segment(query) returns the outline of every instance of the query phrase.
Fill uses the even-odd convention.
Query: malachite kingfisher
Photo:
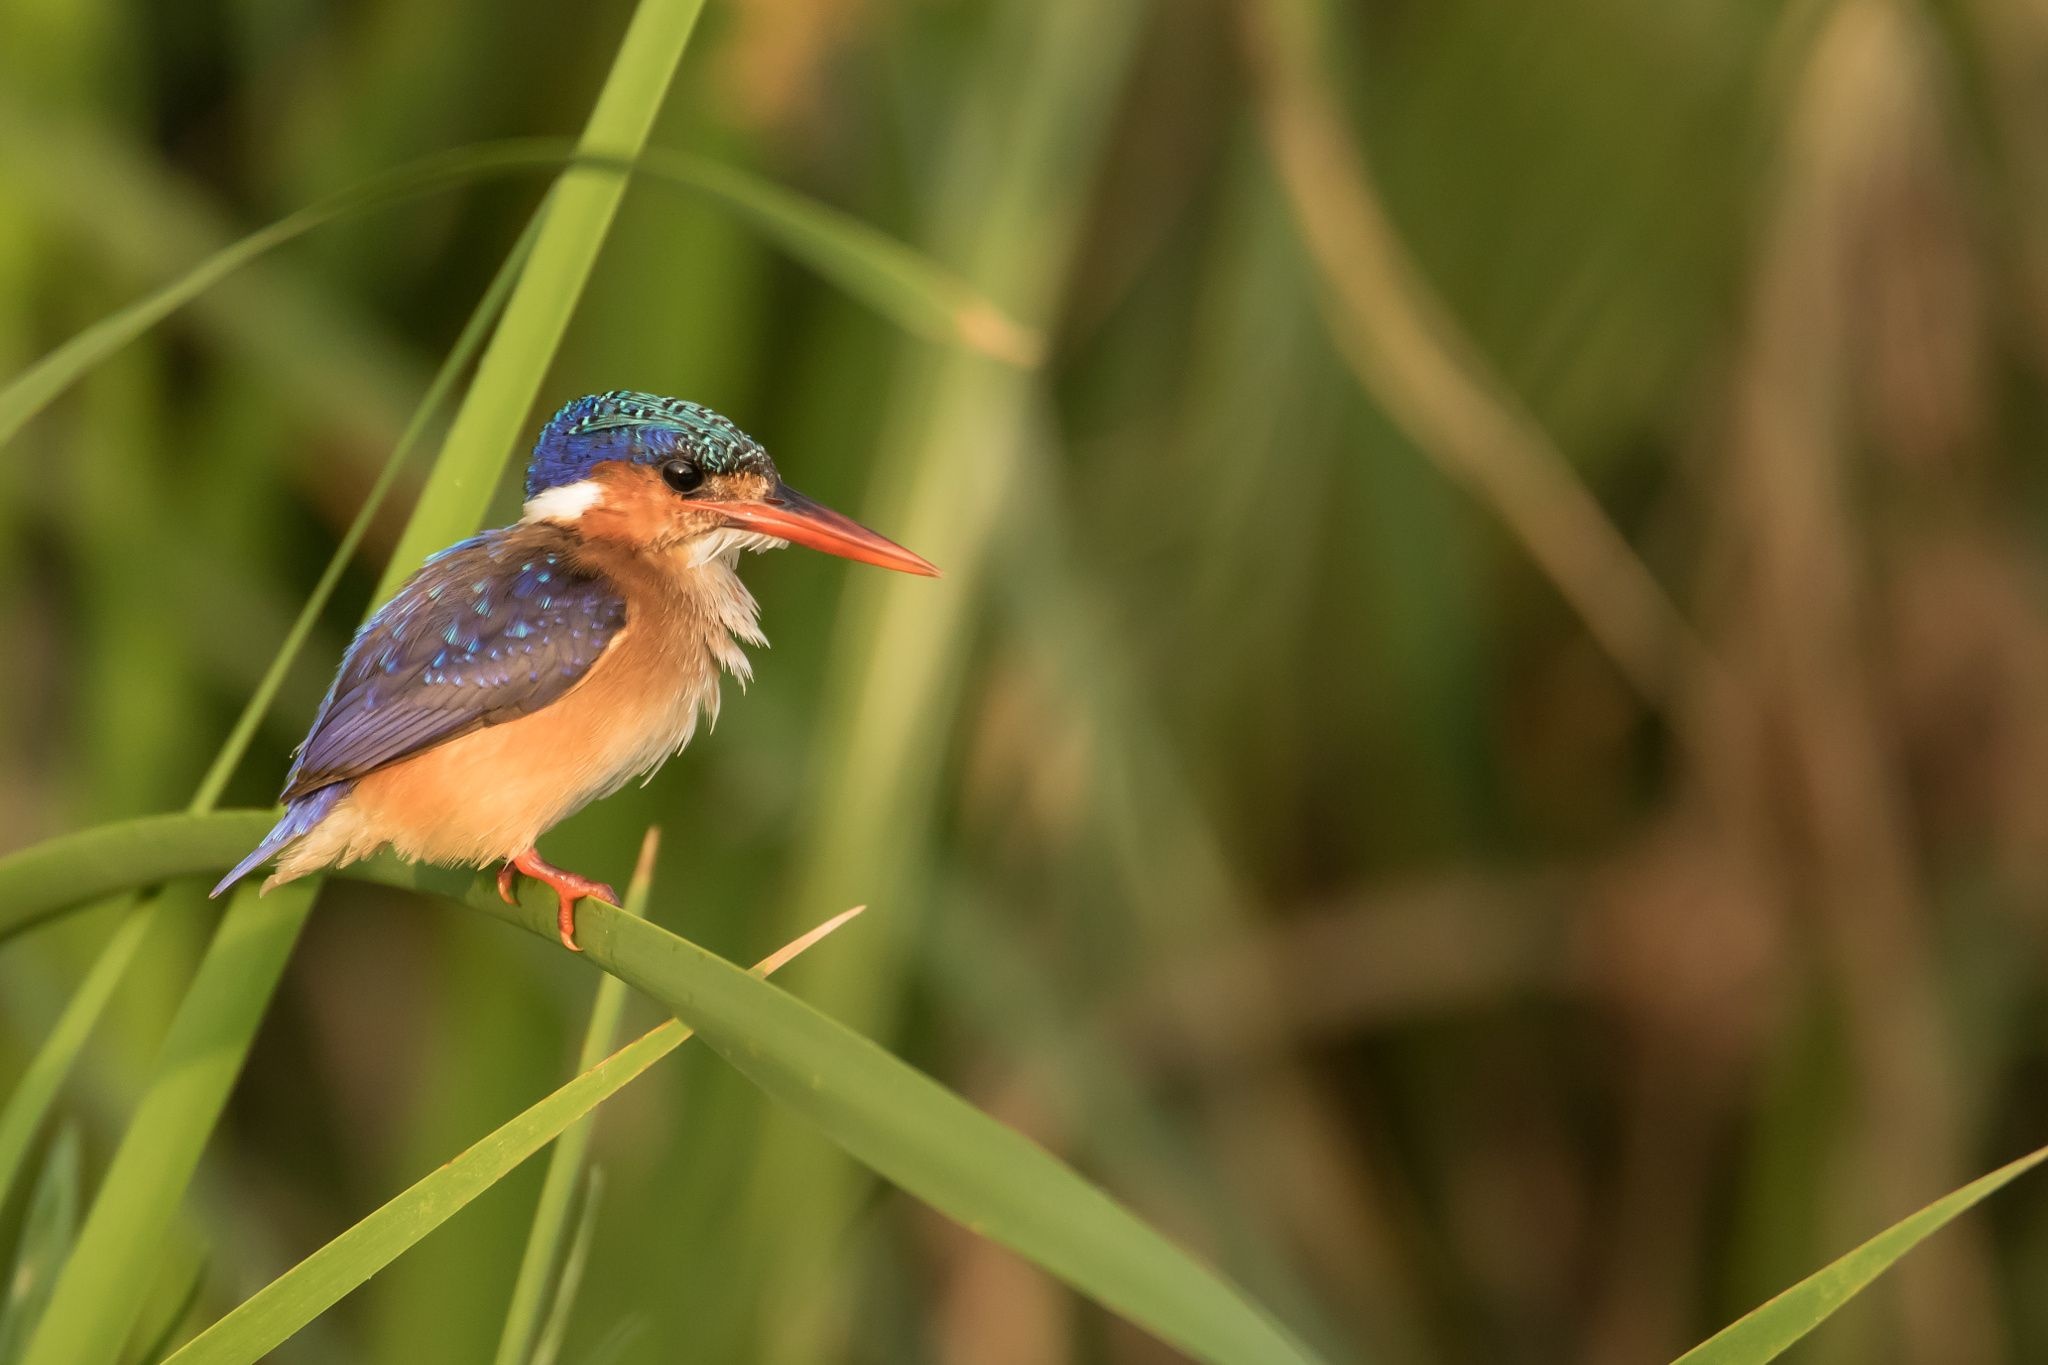
[[[274,856],[279,863],[263,889],[388,848],[404,859],[481,867],[499,863],[498,890],[510,902],[518,871],[547,883],[558,895],[560,941],[573,951],[575,903],[588,896],[617,901],[611,887],[549,865],[534,847],[541,833],[682,749],[704,713],[716,719],[721,669],[745,683],[752,670],[741,645],[763,645],[755,602],[736,574],[737,555],[796,543],[860,562],[931,577],[939,572],[923,558],[787,487],[765,450],[727,418],[693,402],[617,390],[566,404],[540,432],[527,471],[522,519],[434,554],[357,633],[290,769],[282,796],[286,811],[265,839],[212,890],[216,897]]]

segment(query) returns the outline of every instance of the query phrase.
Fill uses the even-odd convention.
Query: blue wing
[[[371,619],[353,641],[285,784],[286,802],[481,728],[530,714],[564,694],[583,676],[626,623],[626,604],[608,578],[573,561],[570,538],[559,527],[519,526],[484,533],[434,556]]]

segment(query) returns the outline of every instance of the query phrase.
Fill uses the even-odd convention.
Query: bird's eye
[[[661,474],[667,484],[677,493],[687,495],[697,490],[703,482],[704,474],[699,466],[689,460],[675,459],[667,462],[661,466]]]

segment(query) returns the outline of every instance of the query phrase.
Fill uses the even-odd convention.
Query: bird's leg
[[[509,861],[498,873],[498,887],[501,897],[511,904],[516,900],[512,887],[514,872],[521,872],[547,884],[556,892],[558,899],[558,927],[561,943],[571,951],[582,951],[575,941],[575,904],[582,898],[593,897],[612,904],[618,904],[617,894],[610,886],[555,867],[541,858],[536,849],[530,848]]]

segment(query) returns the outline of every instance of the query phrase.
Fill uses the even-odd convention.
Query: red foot
[[[613,904],[618,904],[617,895],[610,886],[555,867],[543,860],[534,848],[517,855],[500,869],[497,878],[499,895],[509,904],[517,902],[514,887],[515,872],[522,872],[550,886],[558,896],[558,926],[561,943],[571,951],[582,951],[574,939],[575,929],[574,906],[580,899],[591,897]]]

